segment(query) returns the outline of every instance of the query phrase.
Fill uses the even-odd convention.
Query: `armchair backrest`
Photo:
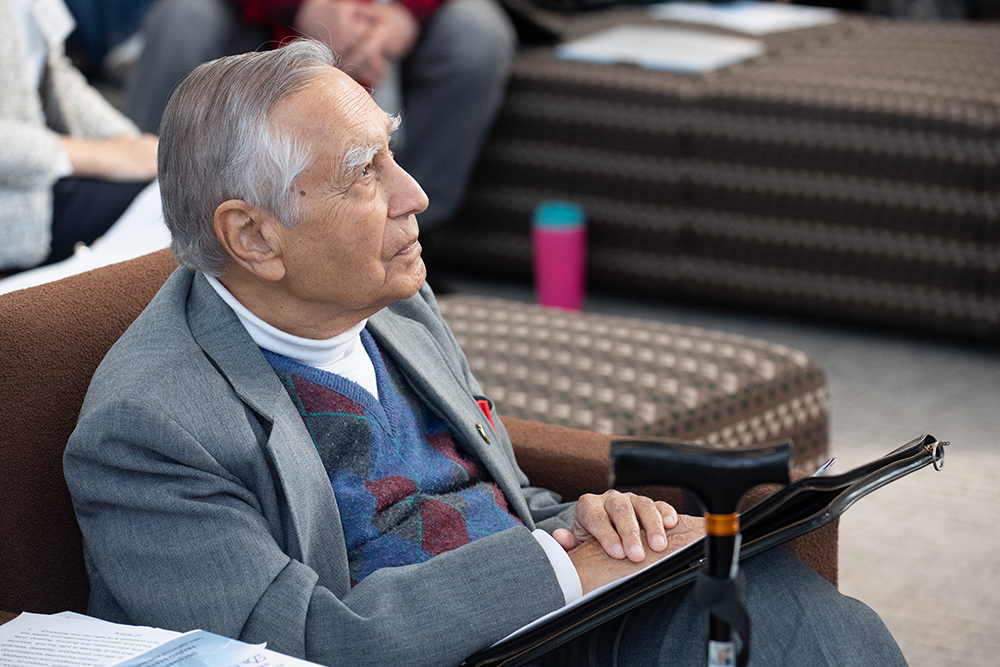
[[[147,304],[177,265],[167,250],[32,288],[0,295],[0,497],[0,610],[52,613],[69,609],[85,613],[89,589],[83,564],[81,539],[62,472],[62,453],[75,424],[92,374],[109,349]]]

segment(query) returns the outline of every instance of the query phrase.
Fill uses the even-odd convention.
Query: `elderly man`
[[[201,66],[182,84],[167,107],[159,152],[163,204],[180,267],[98,368],[65,456],[65,472],[83,535],[91,587],[90,613],[109,620],[184,630],[202,628],[328,665],[450,665],[585,592],[666,554],[702,534],[700,520],[678,515],[668,505],[612,491],[565,504],[547,490],[531,487],[517,466],[506,431],[472,375],[425,282],[415,217],[428,203],[422,189],[394,161],[389,146],[393,122],[352,79],[333,67],[330,51],[316,42],[300,41],[280,50],[236,56]],[[754,664],[902,664],[902,655],[876,615],[844,596],[783,549],[747,563],[748,606],[755,619]],[[612,665],[701,664],[704,618],[684,590],[548,653],[537,665]]]

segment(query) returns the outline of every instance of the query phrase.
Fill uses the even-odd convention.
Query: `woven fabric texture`
[[[440,297],[440,307],[486,394],[494,401],[500,414],[607,434],[661,436],[695,441],[710,447],[740,448],[786,438],[794,438],[794,464],[802,470],[813,469],[826,460],[829,411],[828,389],[822,370],[803,353],[765,341],[719,332],[642,320],[549,309],[509,300],[457,294]]]
[[[919,24],[845,16],[838,24],[762,37],[768,51],[761,57],[704,76],[559,60],[550,46],[527,49],[518,57],[501,116],[476,174],[464,212],[454,225],[427,236],[428,257],[455,270],[526,279],[531,276],[530,215],[539,200],[554,198],[573,200],[587,209],[589,230],[588,284],[593,288],[620,289],[657,296],[693,298],[996,340],[1000,330],[1000,24]],[[550,19],[568,39],[617,24],[652,23],[644,9],[631,7]]]

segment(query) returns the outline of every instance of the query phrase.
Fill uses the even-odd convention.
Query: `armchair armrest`
[[[550,489],[559,493],[567,500],[573,500],[585,493],[600,493],[608,488],[609,453],[612,436],[504,416],[503,422],[513,442],[519,465],[534,485]],[[837,586],[839,524],[836,520],[829,525],[788,542],[783,546],[833,584]],[[663,500],[673,505],[680,511],[684,511],[684,500],[680,488],[655,486],[629,489],[658,500]],[[779,488],[774,485],[763,485],[753,488],[743,499],[744,506],[750,506],[762,500]],[[805,476],[803,472],[793,471],[793,478]]]

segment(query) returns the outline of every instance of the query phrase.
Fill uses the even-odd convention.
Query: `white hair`
[[[312,152],[292,135],[277,128],[269,116],[279,102],[315,81],[328,67],[336,67],[336,56],[321,42],[302,39],[271,51],[244,53],[203,64],[182,81],[167,104],[160,127],[158,169],[164,217],[172,236],[171,249],[179,264],[217,277],[223,273],[230,258],[214,233],[214,212],[222,202],[237,198],[274,215],[289,228],[298,222],[300,210],[294,188],[295,179],[313,162]]]

